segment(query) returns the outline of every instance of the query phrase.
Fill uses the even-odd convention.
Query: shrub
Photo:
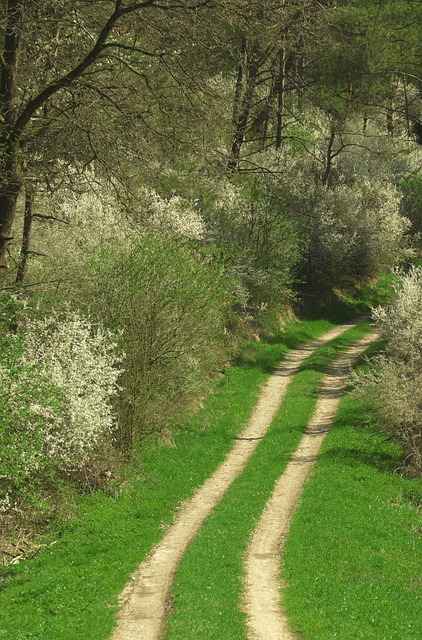
[[[372,277],[394,263],[399,252],[405,248],[404,236],[409,226],[408,220],[401,215],[399,209],[400,197],[394,186],[374,178],[370,181],[365,179],[357,180],[351,184],[340,184],[330,189],[321,190],[318,201],[313,210],[314,222],[310,227],[309,242],[306,254],[306,273],[308,282],[317,284],[326,283],[330,286],[342,286],[351,278],[363,279]]]
[[[98,451],[102,442],[112,436],[114,421],[110,401],[117,391],[117,382],[120,372],[114,344],[108,332],[94,328],[89,321],[74,313],[54,314],[42,320],[28,319],[18,333],[2,331],[0,343],[0,503],[5,511],[17,501],[24,500],[36,484],[47,485],[60,475],[83,468]]]
[[[408,177],[402,181],[401,188],[403,196],[401,206],[403,213],[411,222],[411,229],[415,245],[419,248],[419,252],[422,248],[422,176],[420,173]]]
[[[27,323],[25,339],[24,362],[37,367],[61,393],[61,410],[47,431],[45,443],[47,456],[56,462],[61,469],[81,468],[100,444],[104,438],[111,438],[115,421],[112,409],[111,401],[118,391],[117,381],[121,373],[118,366],[123,358],[117,356],[117,347],[110,332],[105,330],[100,326],[94,327],[89,320],[74,312],[68,312],[64,314],[54,312],[42,320],[32,320]]]
[[[385,351],[374,358],[374,367],[369,373],[361,374],[358,385],[366,387],[373,397],[378,410],[381,428],[390,435],[399,438],[406,449],[408,467],[416,474],[422,474],[422,387],[420,383],[422,372],[422,268],[413,267],[407,274],[400,271],[398,275],[396,300],[387,308],[378,307],[373,313],[374,319],[385,342]]]
[[[197,396],[206,378],[226,361],[229,344],[227,326],[230,321],[233,302],[233,283],[222,267],[215,264],[213,260],[185,246],[153,233],[144,233],[135,241],[105,243],[98,250],[93,252],[86,266],[84,282],[76,282],[72,293],[75,303],[119,335],[119,342],[126,355],[118,403],[120,446],[129,449],[150,431],[162,428],[187,398]]]
[[[279,308],[291,294],[291,287],[294,269],[299,257],[298,246],[299,242],[292,222],[284,214],[277,190],[266,175],[247,180],[243,178],[238,185],[228,180],[221,180],[213,202],[209,209],[207,219],[209,232],[214,241],[226,252],[231,270],[242,286],[241,296],[245,304],[254,312],[264,307]]]
[[[7,511],[19,496],[25,493],[35,476],[55,474],[55,464],[46,453],[46,442],[49,430],[61,413],[61,397],[60,390],[54,386],[35,364],[24,362],[25,343],[23,334],[5,336],[1,337],[0,357],[0,510]]]

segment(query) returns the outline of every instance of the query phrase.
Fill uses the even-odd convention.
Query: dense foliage
[[[406,463],[413,473],[420,475],[422,471],[422,430],[421,426],[422,404],[422,390],[420,382],[422,367],[422,267],[412,267],[408,273],[399,273],[396,287],[398,296],[388,308],[379,307],[374,310],[373,316],[385,345],[384,351],[374,359],[373,368],[359,377],[359,385],[370,391],[376,405],[380,418],[380,426],[386,433],[402,442],[406,451]]]
[[[261,1],[106,0],[2,1],[0,11],[0,278],[6,294],[1,309],[1,479],[3,510],[24,496],[25,487],[74,475],[83,465],[88,484],[89,468],[135,450],[148,433],[169,431],[174,417],[202,397],[213,374],[225,367],[240,336],[255,329],[266,313],[276,315],[293,300],[315,300],[374,278],[398,262],[408,262],[421,249],[421,125],[420,6],[412,1],[315,2],[311,0]],[[10,316],[10,293],[16,309]]]

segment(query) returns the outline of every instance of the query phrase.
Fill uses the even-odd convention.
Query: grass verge
[[[168,621],[167,640],[246,640],[245,618],[239,606],[243,590],[242,584],[244,557],[249,539],[255,524],[272,492],[275,482],[284,470],[290,458],[290,454],[296,449],[315,406],[317,388],[327,366],[337,354],[367,333],[371,326],[366,323],[354,328],[320,349],[304,362],[300,370],[292,380],[282,405],[267,434],[257,448],[244,471],[233,483],[218,506],[204,524],[185,555],[176,575],[173,593],[173,610]]]
[[[285,592],[285,601],[292,627],[308,640],[340,639],[385,640],[416,640],[422,637],[422,522],[419,515],[422,502],[422,480],[408,480],[394,473],[403,452],[396,443],[389,441],[372,427],[372,410],[367,399],[347,396],[342,401],[333,430],[326,438],[315,470],[305,489],[299,510],[295,514],[286,547],[282,575],[288,586]]]
[[[79,498],[78,517],[43,540],[44,550],[35,558],[14,566],[0,568],[0,640],[106,640],[113,628],[118,596],[132,572],[162,535],[164,526],[172,520],[172,515],[182,500],[192,495],[194,491],[215,469],[232,446],[233,440],[251,413],[260,388],[272,369],[289,349],[322,334],[334,325],[325,319],[288,324],[283,333],[245,348],[237,364],[228,370],[226,375],[216,382],[214,392],[208,399],[203,409],[197,413],[189,423],[179,427],[173,446],[160,446],[152,441],[145,446],[142,457],[131,470],[126,488],[117,487],[114,496],[100,493]]]

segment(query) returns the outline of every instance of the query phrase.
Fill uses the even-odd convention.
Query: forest
[[[257,341],[289,317],[336,304],[360,293],[384,274],[394,272],[394,292],[388,307],[377,307],[373,313],[384,347],[355,384],[370,397],[382,432],[403,445],[403,474],[416,478],[422,473],[422,262],[422,5],[412,0],[0,0],[0,539],[47,530],[52,520],[71,518],[75,496],[118,484],[127,465],[137,460],[150,438],[171,443],[174,426],[196,411],[248,341]]]

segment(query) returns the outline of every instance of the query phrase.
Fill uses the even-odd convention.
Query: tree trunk
[[[397,91],[397,80],[393,77],[391,81],[391,90],[390,94],[388,98],[387,115],[387,131],[390,136],[393,136],[395,133],[396,107],[395,103],[395,99]]]
[[[283,125],[284,123],[283,118],[284,114],[285,92],[286,68],[286,53],[284,47],[281,47],[279,54],[279,66],[278,89],[278,98],[277,121],[276,144],[276,148],[277,150],[281,148],[283,140]]]
[[[323,185],[327,186],[332,168],[332,161],[334,157],[333,152],[333,148],[336,134],[334,125],[332,125],[328,144],[326,160],[326,165],[324,173],[322,180]]]
[[[237,121],[229,160],[227,166],[227,171],[234,171],[238,166],[240,155],[246,132],[252,100],[254,94],[259,64],[256,57],[252,54],[252,59],[249,60],[247,66],[247,75],[245,79],[246,86],[241,103],[239,114]]]
[[[16,211],[17,200],[21,189],[19,159],[19,140],[11,141],[5,140],[0,138],[0,149],[5,158],[1,164],[2,174],[0,180],[0,269],[3,273],[0,273],[0,283],[4,278],[4,269],[7,269],[7,252],[10,242],[13,238],[12,233],[12,227]]]
[[[240,107],[244,90],[245,76],[247,60],[247,52],[246,39],[245,37],[242,38],[241,53],[241,62],[240,60],[236,84],[233,111],[233,126],[236,127],[238,120],[240,111]]]
[[[410,137],[412,133],[412,125],[409,110],[409,100],[407,84],[406,79],[404,79],[404,88],[405,108],[406,128],[408,137]]]
[[[387,131],[390,136],[394,136],[395,122],[395,106],[394,99],[392,96],[389,101],[389,105],[387,113]]]
[[[295,66],[296,76],[297,98],[297,106],[300,112],[303,108],[304,84],[304,72],[305,60],[303,50],[304,52],[305,44],[304,36],[302,34],[299,39],[298,54],[296,55]]]
[[[22,22],[23,4],[22,0],[6,0],[4,8],[4,13],[7,18],[4,40],[4,47],[1,61],[2,69],[0,85],[0,181],[0,269],[2,270],[7,267],[6,263],[7,249],[12,237],[11,232],[16,209],[16,205],[21,186],[20,181],[19,152],[19,138],[16,134],[15,126],[17,114],[17,95],[18,65],[22,28]],[[4,271],[0,276],[0,283],[4,276]]]
[[[33,219],[33,212],[34,192],[33,188],[27,186],[25,196],[25,204],[24,223],[22,243],[21,248],[18,268],[16,278],[16,285],[20,285],[23,284],[26,274],[27,263],[30,249],[32,225]]]
[[[266,102],[265,114],[265,118],[263,124],[263,131],[262,146],[264,150],[266,147],[269,127],[271,115],[272,114],[273,104],[277,90],[277,70],[273,70],[270,88],[269,91]]]

